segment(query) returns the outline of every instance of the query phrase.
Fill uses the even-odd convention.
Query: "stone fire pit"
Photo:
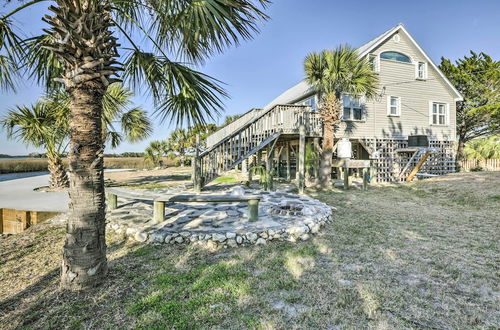
[[[237,187],[230,190],[213,192],[217,195],[224,194],[258,195],[262,198],[259,206],[259,220],[255,222],[248,221],[246,203],[237,202],[233,203],[176,203],[166,204],[165,221],[155,225],[152,220],[153,208],[152,202],[119,198],[121,207],[107,213],[107,229],[130,237],[138,241],[165,244],[208,244],[229,247],[254,244],[261,245],[273,240],[285,240],[290,241],[307,240],[311,234],[316,234],[324,224],[332,220],[332,207],[310,197],[282,192],[273,192],[245,189],[241,187]],[[149,196],[171,194],[173,190],[163,189],[145,191]]]

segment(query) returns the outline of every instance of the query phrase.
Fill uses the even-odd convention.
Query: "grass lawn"
[[[59,225],[45,224],[35,226],[22,234],[0,239],[0,328],[174,328],[181,329],[204,328],[421,328],[497,328],[500,324],[500,289],[499,285],[500,247],[500,173],[465,173],[404,185],[373,187],[367,192],[357,190],[308,193],[339,209],[334,214],[335,220],[309,241],[298,243],[276,242],[263,246],[213,251],[194,249],[190,247],[142,245],[115,236],[108,236],[109,278],[106,284],[87,293],[64,292],[58,289],[58,269],[65,228]]]

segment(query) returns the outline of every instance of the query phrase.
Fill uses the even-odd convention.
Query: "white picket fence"
[[[484,171],[500,171],[500,159],[468,159],[460,162],[460,165],[461,171],[465,171],[467,172],[476,169],[480,169]]]

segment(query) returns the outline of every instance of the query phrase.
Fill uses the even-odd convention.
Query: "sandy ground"
[[[191,182],[191,167],[171,167],[166,169],[144,170],[137,170],[118,172],[113,172],[105,173],[105,178],[109,180],[110,184],[126,185],[135,186],[153,184],[164,185],[168,186]]]

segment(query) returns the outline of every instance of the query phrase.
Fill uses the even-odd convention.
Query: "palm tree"
[[[25,144],[45,149],[48,160],[48,167],[50,174],[49,187],[54,188],[63,188],[69,186],[69,180],[62,159],[62,154],[67,150],[69,134],[68,119],[70,111],[69,106],[70,102],[68,95],[61,90],[49,94],[31,106],[18,106],[11,110],[7,114],[0,122],[7,131],[7,137],[21,140]],[[145,111],[137,107],[129,108],[133,94],[120,84],[113,84],[108,88],[103,100],[102,132],[104,141],[109,142],[112,148],[117,147],[124,138],[130,142],[137,142],[149,136],[152,130],[152,125]],[[120,123],[121,130],[115,130],[116,122]]]
[[[186,155],[188,152],[189,148],[193,148],[195,144],[195,135],[191,134],[190,130],[186,129],[178,128],[172,132],[170,136],[166,141],[169,150],[174,152],[178,154],[180,158],[181,165],[186,165]]]
[[[168,152],[169,152],[169,148],[166,142],[167,141],[158,141],[156,140],[151,142],[149,146],[145,149],[144,160],[148,163],[153,165],[154,166],[158,166],[162,167],[163,166],[163,162],[162,158],[166,156],[167,156]]]
[[[7,115],[1,120],[1,124],[6,128],[8,137],[17,139],[28,145],[38,148],[44,148],[48,161],[48,169],[50,173],[49,188],[60,188],[67,187],[69,183],[68,177],[62,161],[61,155],[67,143],[67,126],[58,120],[56,111],[40,99],[33,106],[18,106],[14,109],[9,111]]]
[[[473,139],[469,141],[465,144],[465,155],[470,159],[500,159],[500,135],[492,135],[487,137]]]
[[[342,95],[346,94],[354,98],[364,96],[368,99],[375,96],[377,87],[377,76],[372,70],[367,60],[358,56],[356,50],[347,45],[341,46],[333,50],[324,50],[318,53],[315,52],[308,54],[304,61],[304,69],[307,82],[312,86],[319,97],[319,105],[320,111],[323,121],[323,128],[322,151],[319,175],[319,179],[321,186],[326,187],[330,185],[332,157],[333,155],[334,129],[340,121]]]
[[[105,200],[103,174],[102,101],[109,84],[122,80],[130,83],[134,89],[144,85],[154,101],[160,119],[173,118],[176,123],[189,122],[202,123],[218,114],[222,108],[222,97],[227,96],[217,80],[193,69],[185,62],[200,63],[212,54],[220,52],[243,39],[250,39],[257,30],[258,22],[267,18],[261,9],[267,5],[268,0],[156,0],[52,0],[48,9],[52,14],[42,18],[49,26],[42,35],[23,41],[13,31],[11,18],[20,10],[47,0],[32,0],[0,17],[0,54],[4,54],[0,66],[0,83],[2,88],[13,88],[12,82],[19,70],[46,86],[62,86],[68,92],[70,100],[70,117],[69,121],[70,141],[69,149],[70,187],[69,191],[70,199],[66,240],[64,247],[61,279],[62,287],[76,290],[92,287],[102,282],[107,272],[105,233]]]

